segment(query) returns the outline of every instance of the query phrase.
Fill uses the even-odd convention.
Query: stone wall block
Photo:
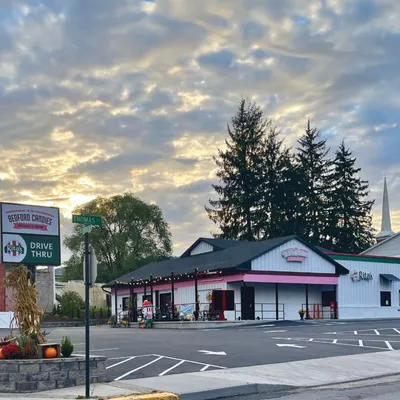
[[[31,373],[40,372],[40,367],[39,363],[21,363],[19,366],[19,372],[22,373]]]
[[[16,391],[19,392],[26,392],[37,391],[38,383],[39,382],[16,382],[15,385]]]
[[[36,373],[27,373],[26,376],[26,380],[29,381],[48,381],[50,378],[50,373],[48,372],[38,372]]]
[[[9,362],[2,360],[0,363],[0,373],[14,372],[18,372],[18,367],[19,367],[18,363],[10,362]]]
[[[62,363],[53,363],[49,364],[45,363],[41,363],[40,366],[40,371],[43,372],[51,372],[60,371]]]

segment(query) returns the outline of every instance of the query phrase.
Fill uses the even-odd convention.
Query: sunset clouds
[[[200,235],[206,236],[215,231],[204,210],[204,206],[213,194],[211,184],[215,178],[212,157],[224,143],[227,123],[235,112],[241,95],[257,101],[282,131],[291,146],[301,133],[307,116],[324,133],[333,152],[343,138],[357,156],[365,178],[371,182],[371,198],[376,198],[374,220],[379,226],[383,179],[387,174],[394,230],[400,230],[400,135],[399,120],[400,94],[400,2],[389,0],[167,0],[147,1],[125,0],[6,0],[0,3],[0,128],[1,146],[0,187],[2,200],[60,206],[63,213],[63,234],[71,231],[70,214],[73,207],[96,196],[132,191],[145,200],[159,204],[171,226],[176,255]]]

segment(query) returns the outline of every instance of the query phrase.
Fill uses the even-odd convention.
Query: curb
[[[113,400],[179,400],[179,398],[177,395],[170,393],[154,393],[150,394],[136,395],[131,395],[120,397],[110,397],[106,399]]]
[[[237,396],[264,395],[270,395],[279,393],[279,396],[290,394],[300,388],[295,386],[262,384],[245,384],[236,386],[229,387],[190,393],[181,394],[179,398],[181,400],[213,400],[229,398]]]

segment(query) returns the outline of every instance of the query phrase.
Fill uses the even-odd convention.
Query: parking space
[[[170,374],[175,374],[195,372],[208,371],[218,369],[225,369],[225,367],[172,357],[154,354],[142,355],[113,358],[108,359],[107,368],[110,378],[115,380],[132,379],[146,377],[149,375],[149,369],[151,371],[152,376],[164,376]]]
[[[295,321],[263,323],[249,327],[203,329],[199,330],[163,329],[140,330],[136,329],[114,329],[107,327],[92,327],[91,332],[91,354],[108,357],[107,366],[111,379],[122,380],[195,372],[210,371],[217,369],[241,367],[356,354],[372,352],[383,352],[400,350],[400,321],[366,322],[312,321],[301,323]],[[56,341],[68,334],[75,345],[74,353],[84,355],[84,328],[56,328],[51,333],[48,339]]]

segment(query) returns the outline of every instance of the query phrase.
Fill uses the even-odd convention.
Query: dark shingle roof
[[[330,250],[329,250],[323,247],[319,246],[315,246],[315,248],[324,253],[328,253],[332,251]]]
[[[120,282],[130,282],[132,279],[136,281],[149,279],[150,276],[157,277],[167,277],[173,272],[176,274],[189,273],[193,273],[197,267],[199,272],[206,271],[220,270],[233,268],[244,267],[250,268],[249,262],[254,259],[293,239],[300,241],[306,246],[310,248],[335,266],[337,273],[349,273],[346,269],[337,262],[304,241],[295,235],[290,236],[255,242],[242,241],[235,245],[222,250],[199,254],[194,256],[177,258],[149,264],[131,272],[130,272],[116,280]],[[104,286],[109,287],[113,285],[113,280]]]
[[[232,247],[243,244],[243,243],[247,243],[246,241],[232,240],[221,239],[215,238],[205,238],[201,237],[195,241],[181,256],[182,257],[190,257],[190,253],[199,243],[204,242],[209,244],[214,247],[214,251],[216,251],[226,249],[230,247]]]

